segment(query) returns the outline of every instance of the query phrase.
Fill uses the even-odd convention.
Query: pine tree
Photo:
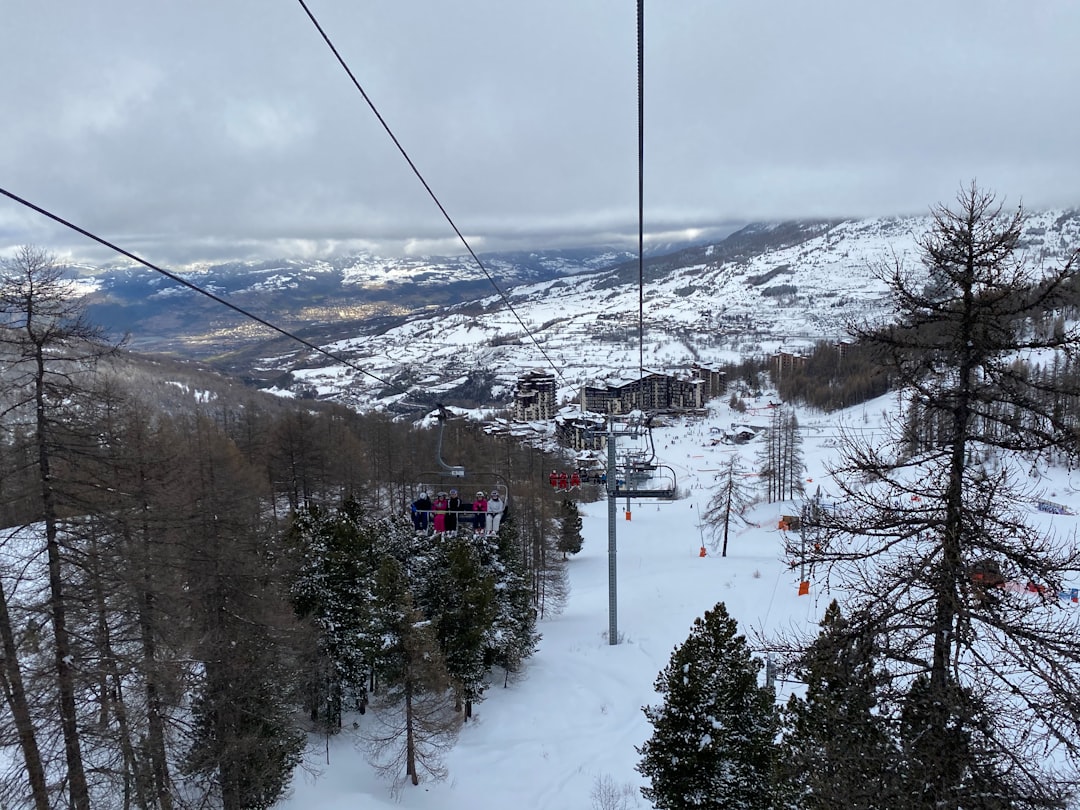
[[[394,551],[393,531],[386,523],[371,516],[355,501],[350,499],[334,510],[313,506],[297,513],[289,532],[291,546],[298,559],[290,587],[293,603],[298,615],[312,623],[315,630],[315,649],[305,687],[307,709],[312,720],[320,720],[328,730],[340,728],[344,699],[349,696],[363,709],[368,699],[368,681],[382,643],[372,625],[372,590],[375,576],[383,556]]]
[[[504,684],[512,673],[518,672],[523,663],[536,649],[540,636],[536,631],[537,612],[533,602],[533,593],[528,575],[519,550],[520,546],[515,526],[505,524],[496,538],[488,538],[481,553],[486,565],[496,572],[496,589],[495,616],[485,638],[487,664],[501,667],[505,673]]]
[[[582,526],[583,524],[581,514],[575,501],[569,498],[563,498],[560,503],[558,550],[562,552],[564,559],[568,554],[572,555],[581,552],[583,545]]]
[[[680,810],[691,807],[717,810],[771,808],[778,717],[772,689],[757,685],[761,659],[752,658],[744,636],[737,635],[737,625],[720,602],[713,609],[695,621],[689,638],[673,652],[668,666],[658,676],[654,687],[665,700],[662,705],[643,708],[653,728],[652,737],[637,750],[642,757],[636,769],[652,782],[641,793],[660,810]]]
[[[245,634],[231,633],[228,657],[206,662],[205,675],[195,693],[192,708],[192,741],[184,762],[184,771],[189,774],[200,774],[209,780],[224,810],[266,810],[276,804],[290,782],[293,771],[301,760],[304,738],[294,727],[288,710],[292,675],[282,664],[273,635],[251,630]]]
[[[441,756],[454,743],[459,723],[451,710],[448,695],[450,681],[432,624],[415,605],[404,566],[392,556],[383,558],[375,579],[376,627],[384,642],[379,665],[379,674],[384,687],[375,697],[376,721],[365,731],[370,759],[377,769],[391,777],[396,791],[406,780],[417,786],[423,773],[438,781],[447,775]]]
[[[463,711],[463,720],[472,718],[473,703],[481,701],[486,687],[485,677],[489,670],[485,658],[485,638],[496,614],[496,583],[494,575],[481,566],[478,552],[470,538],[456,537],[446,539],[438,557],[440,563],[428,584],[429,594],[425,604],[425,613],[434,621],[436,635],[455,691],[455,709]]]
[[[840,807],[862,810],[909,807],[906,796],[897,790],[900,755],[892,741],[891,730],[886,718],[877,712],[877,693],[886,676],[878,668],[873,638],[867,635],[853,635],[835,600],[827,608],[819,636],[801,656],[795,670],[797,679],[806,684],[805,695],[792,695],[781,715],[784,727],[780,774],[794,804],[801,808],[827,810]]]
[[[968,690],[951,683],[939,691],[926,676],[915,679],[903,701],[900,719],[899,740],[903,758],[900,788],[905,801],[897,806],[914,810],[935,810],[942,807],[976,807],[988,810],[1004,810],[1016,807],[1061,807],[1056,801],[1014,799],[1024,789],[1001,770],[991,748],[986,748],[984,735],[989,719],[983,705]]]

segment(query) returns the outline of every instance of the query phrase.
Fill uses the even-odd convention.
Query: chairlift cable
[[[503,302],[563,384],[567,383],[560,370],[537,340],[511,303],[507,295],[496,282],[465,237],[407,152],[362,86],[349,66],[304,0],[297,0],[300,5],[334,56],[413,172],[482,273],[496,291]]]
[[[637,57],[638,79],[638,261],[639,285],[639,380],[644,379],[644,366],[643,362],[644,344],[643,312],[644,306],[644,276],[643,253],[644,229],[644,60],[644,0],[637,0]]]
[[[237,305],[165,269],[160,267],[72,222],[1,187],[0,193],[14,201],[46,217],[131,260],[168,278],[174,282],[205,296],[217,303],[284,336],[301,344],[310,349],[375,380],[386,386],[391,385],[388,381],[340,356],[321,347]]]

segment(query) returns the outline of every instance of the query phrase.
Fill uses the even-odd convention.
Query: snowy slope
[[[570,562],[571,595],[563,613],[540,622],[543,641],[521,677],[506,689],[495,683],[446,760],[450,773],[447,782],[405,786],[398,802],[390,795],[389,786],[373,777],[356,745],[368,718],[356,717],[359,726],[332,739],[312,738],[307,771],[297,773],[291,798],[281,805],[289,810],[403,807],[430,810],[561,810],[598,807],[590,797],[598,779],[628,790],[626,808],[650,806],[637,792],[643,781],[633,768],[639,759],[634,749],[652,734],[640,707],[658,701],[651,686],[675,647],[687,638],[693,620],[722,600],[744,633],[794,629],[813,634],[829,600],[843,597],[813,580],[809,596],[797,596],[798,574],[782,559],[783,534],[776,526],[790,504],[759,505],[751,516],[758,525],[740,531],[730,540],[729,557],[699,556],[702,533],[696,516],[708,500],[718,463],[732,453],[741,453],[752,470],[757,449],[754,443],[736,448],[710,445],[710,425],[726,426],[737,417],[717,402],[709,417],[657,430],[660,460],[675,467],[687,496],[673,502],[632,502],[630,520],[625,519],[623,500],[617,503],[618,645],[608,645],[607,503],[601,502],[585,506],[584,551]],[[833,416],[800,413],[809,486],[831,489],[823,464],[835,451],[838,423],[870,432],[879,430],[883,413],[894,405],[894,398],[886,397]],[[1046,470],[1040,483],[1047,497],[1080,511],[1080,479],[1072,483],[1066,470]],[[1077,516],[1031,514],[1063,535],[1077,528]],[[776,700],[784,702],[794,685],[780,683]]]

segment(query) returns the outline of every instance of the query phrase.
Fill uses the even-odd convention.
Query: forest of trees
[[[417,536],[405,512],[425,471],[435,467],[435,435],[383,417],[316,402],[273,399],[160,360],[160,374],[106,343],[85,319],[67,282],[47,252],[25,247],[4,265],[0,289],[0,352],[4,374],[0,415],[0,592],[0,744],[13,752],[11,769],[0,775],[0,806],[37,808],[266,808],[279,798],[301,756],[308,731],[335,732],[345,710],[365,711],[361,729],[373,742],[373,764],[395,781],[440,775],[439,756],[491,683],[505,683],[537,646],[536,617],[565,599],[564,552],[569,531],[539,474],[554,464],[541,451],[453,422],[446,427],[442,455],[504,477],[514,497],[497,539],[432,538]]]
[[[806,353],[801,361],[781,375],[771,369],[772,382],[783,402],[800,403],[826,411],[849,407],[879,396],[890,390],[892,382],[886,368],[868,345],[860,341],[852,341],[840,345],[820,340]]]

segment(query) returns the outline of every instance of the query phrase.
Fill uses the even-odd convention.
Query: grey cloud
[[[1030,207],[1076,206],[1080,168],[1075,149],[1080,112],[1071,100],[1080,81],[1080,56],[1072,40],[1080,25],[1080,5],[1064,0],[1025,4],[963,0],[952,2],[717,3],[712,0],[646,1],[646,225],[653,232],[717,225],[731,220],[921,213],[972,179]],[[1,103],[8,114],[0,134],[0,185],[152,259],[164,263],[367,247],[396,252],[453,243],[448,226],[297,4],[199,0],[181,4],[42,1],[8,7],[0,37]],[[637,235],[636,20],[633,7],[613,0],[352,3],[311,0],[311,7],[458,226],[483,246],[542,247]],[[0,200],[0,250],[27,241],[98,258],[96,248]]]

